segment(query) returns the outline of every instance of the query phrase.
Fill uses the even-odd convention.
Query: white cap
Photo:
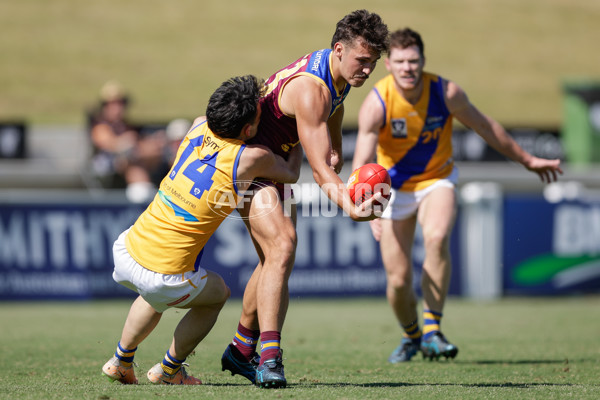
[[[180,119],[175,119],[170,122],[169,123],[166,128],[166,134],[168,139],[172,141],[177,141],[183,139],[189,130],[192,124],[189,120],[182,118],[178,118]]]

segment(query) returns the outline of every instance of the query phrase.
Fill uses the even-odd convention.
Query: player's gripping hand
[[[350,214],[351,218],[356,221],[370,221],[380,217],[385,209],[388,203],[388,199],[385,198],[381,192],[376,192],[370,197],[358,205],[354,205],[353,213]]]

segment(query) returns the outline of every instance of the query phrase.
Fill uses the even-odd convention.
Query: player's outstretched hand
[[[530,171],[537,173],[542,181],[542,182],[549,183],[557,181],[558,177],[558,174],[564,174],[560,166],[560,160],[556,159],[550,160],[536,157],[532,157],[528,163],[525,167]]]

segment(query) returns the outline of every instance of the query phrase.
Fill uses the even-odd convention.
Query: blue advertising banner
[[[112,281],[112,244],[120,232],[127,228],[144,209],[140,206],[125,204],[108,205],[102,204],[3,204],[0,208],[0,300],[32,299],[82,299],[94,297],[110,297],[128,295],[129,291]]]
[[[538,196],[511,195],[506,197],[504,204],[504,228],[503,232],[504,252],[504,266],[503,273],[505,294],[530,295],[550,295],[600,291],[600,202],[591,200],[564,200],[557,203],[551,203]]]
[[[298,242],[294,267],[289,283],[290,296],[313,296],[317,297],[370,295],[385,296],[386,278],[381,259],[379,244],[374,240],[368,222],[355,222],[334,209],[330,209],[331,215],[324,215],[322,209],[314,215],[307,205],[299,205],[297,228]],[[206,268],[215,270],[221,274],[232,290],[232,297],[241,297],[246,283],[258,262],[258,258],[244,224],[238,219],[229,217],[219,228],[209,242],[202,257],[202,265]],[[413,250],[414,276],[415,289],[420,294],[421,267],[424,256],[422,237],[418,231]],[[460,295],[460,270],[451,277],[450,294]],[[458,236],[453,234],[451,245],[455,265],[459,265]]]
[[[133,223],[146,206],[126,203],[71,202],[50,204],[32,203],[3,203],[0,207],[0,300],[73,299],[131,297],[135,294],[114,282],[111,275],[113,267],[112,244],[119,234]],[[317,208],[311,204],[298,204],[298,244],[294,269],[289,284],[291,296],[384,296],[386,281],[378,244],[373,238],[368,222],[358,223],[343,215],[331,203],[320,203]],[[232,297],[241,298],[246,283],[258,262],[256,252],[244,225],[235,211],[218,229],[206,246],[201,265],[222,275],[232,291]],[[420,268],[424,255],[421,236],[417,234],[413,255],[415,266],[415,284],[420,283]],[[450,290],[451,294],[460,294],[460,270],[455,267]],[[459,265],[458,236],[453,234],[452,249],[455,265]]]

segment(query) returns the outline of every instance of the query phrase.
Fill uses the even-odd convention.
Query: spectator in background
[[[178,147],[188,132],[192,125],[191,121],[181,118],[177,118],[170,121],[164,129],[140,129],[140,133],[137,145],[132,155],[134,164],[144,169],[148,176],[148,180],[152,183],[152,187],[147,190],[142,184],[133,182],[128,185],[127,189],[130,196],[144,195],[147,191],[150,196],[154,195],[157,187],[159,187],[162,180],[169,171],[175,159]]]
[[[163,153],[166,146],[166,139],[164,134],[153,134],[142,136],[139,131],[128,122],[126,116],[130,102],[130,98],[119,82],[111,81],[105,83],[100,91],[100,103],[98,109],[91,117],[90,134],[93,148],[92,161],[92,169],[94,174],[100,181],[103,187],[114,189],[126,189],[127,197],[133,202],[143,202],[151,199],[155,193],[157,185],[163,178],[169,167],[164,161]]]
[[[104,187],[111,188],[125,188],[127,184],[127,170],[129,169],[131,156],[135,148],[139,134],[126,120],[126,115],[130,100],[121,85],[115,81],[109,81],[103,85],[100,91],[100,101],[98,109],[91,115],[90,138],[93,146],[92,163],[93,172],[101,181]],[[135,179],[137,175],[133,173],[129,175],[129,180]]]
[[[183,118],[177,118],[170,121],[165,130],[167,143],[167,147],[165,148],[164,155],[165,161],[170,167],[175,159],[177,150],[181,142],[191,127],[192,125],[191,121]]]

